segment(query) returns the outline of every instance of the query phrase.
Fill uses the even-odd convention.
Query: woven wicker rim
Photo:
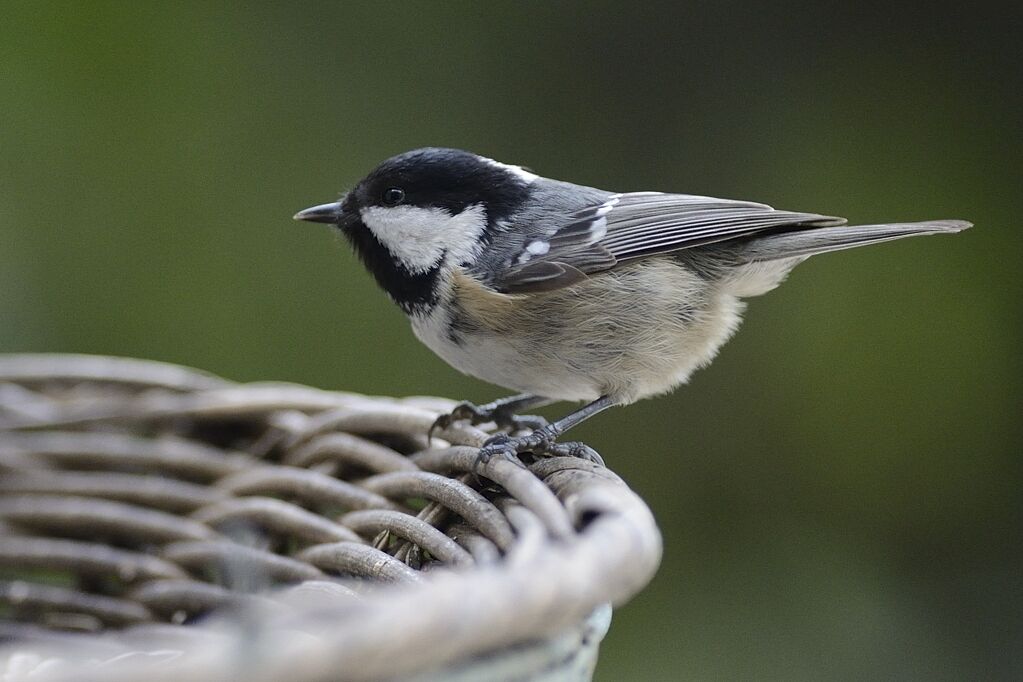
[[[588,462],[567,458],[536,459],[526,468],[499,458],[485,464],[479,480],[470,473],[485,430],[459,423],[427,442],[426,433],[436,417],[455,403],[435,398],[384,399],[278,383],[239,384],[183,367],[148,361],[77,355],[0,355],[0,569],[59,572],[72,582],[56,586],[25,579],[0,582],[0,601],[13,616],[0,624],[0,635],[19,651],[46,646],[66,660],[103,660],[105,679],[155,678],[222,679],[244,673],[249,680],[380,679],[432,669],[479,653],[558,633],[579,623],[599,605],[626,601],[650,580],[661,558],[661,539],[648,508],[613,472]]]

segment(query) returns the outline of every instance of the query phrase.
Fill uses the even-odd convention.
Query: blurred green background
[[[649,589],[618,613],[604,647],[597,679],[1018,679],[1023,673],[1021,337],[1023,158],[1020,16],[970,5],[679,3],[652,4],[434,3],[248,5],[4,2],[0,34],[0,351],[68,351],[139,356],[193,365],[239,380],[275,378],[379,394],[436,394],[485,402],[503,391],[458,375],[414,340],[405,322],[330,230],[290,221],[295,210],[334,198],[381,159],[408,148],[434,144],[468,148],[551,176],[619,190],[660,189],[756,200],[863,221],[968,218],[979,227],[955,237],[929,237],[817,258],[797,269],[784,287],[752,303],[744,327],[711,367],[674,395],[604,414],[578,429],[652,506],[667,540],[663,568]]]

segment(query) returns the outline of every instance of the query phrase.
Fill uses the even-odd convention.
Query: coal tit
[[[385,160],[338,201],[302,210],[295,219],[337,225],[381,287],[409,317],[415,335],[446,362],[466,374],[523,393],[479,407],[465,403],[437,423],[442,427],[461,417],[480,423],[493,420],[511,432],[491,438],[481,450],[481,459],[524,452],[594,456],[592,451],[578,443],[555,443],[565,430],[604,409],[670,391],[711,360],[739,324],[744,299],[773,290],[796,265],[812,255],[918,235],[960,232],[971,224],[958,220],[849,226],[844,219],[811,213],[776,210],[762,203],[658,192],[613,192],[541,177],[527,170],[461,150],[424,147]],[[588,401],[584,407],[549,425],[539,418],[516,416],[517,411],[555,401]]]

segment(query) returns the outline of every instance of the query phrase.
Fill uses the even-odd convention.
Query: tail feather
[[[971,227],[972,223],[960,220],[939,220],[920,222],[848,226],[820,227],[758,237],[750,240],[742,251],[743,258],[749,261],[764,261],[807,256],[920,235],[956,233]]]

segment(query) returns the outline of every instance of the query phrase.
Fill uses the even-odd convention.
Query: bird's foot
[[[545,418],[535,415],[518,415],[513,412],[514,406],[498,401],[482,405],[478,405],[468,402],[460,402],[450,413],[441,415],[435,420],[428,432],[428,438],[432,438],[435,431],[445,429],[457,421],[466,420],[475,425],[493,422],[500,428],[512,433],[525,430],[531,430],[535,431],[545,427],[549,424]]]
[[[534,456],[560,456],[575,457],[604,466],[602,458],[595,450],[580,442],[556,443],[557,434],[552,431],[549,426],[543,426],[526,435],[515,437],[504,434],[498,434],[488,439],[480,449],[473,466],[473,470],[478,476],[479,469],[495,457],[502,457],[522,466],[519,454],[528,453]]]

